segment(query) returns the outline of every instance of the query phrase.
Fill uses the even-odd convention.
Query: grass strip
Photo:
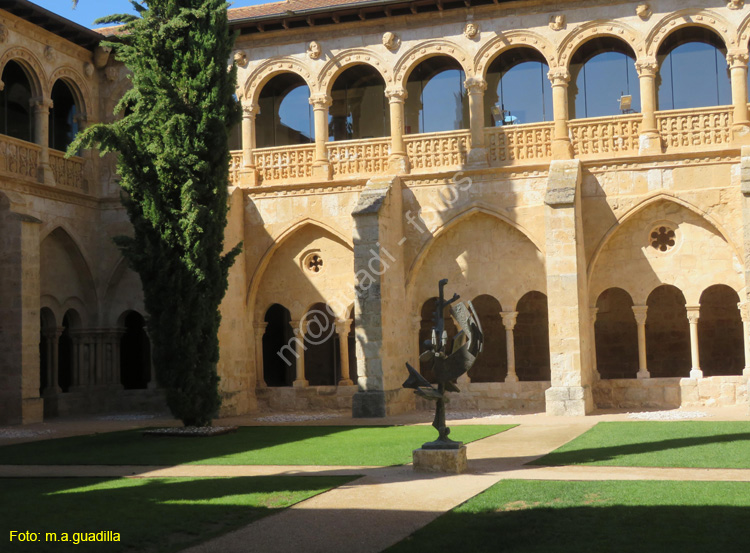
[[[162,465],[195,464],[236,465],[304,465],[391,466],[410,462],[412,450],[437,437],[437,432],[430,426],[351,427],[335,426],[276,426],[272,427],[242,427],[235,433],[207,438],[144,437],[139,430],[98,434],[33,442],[0,447],[0,464]],[[505,431],[514,425],[460,425],[452,428],[451,438],[469,443]]]

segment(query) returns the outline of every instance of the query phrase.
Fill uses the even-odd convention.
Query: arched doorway
[[[5,66],[0,79],[4,85],[0,93],[0,133],[29,142],[33,142],[33,118],[31,110],[32,88],[26,72],[21,65],[11,60]]]
[[[683,294],[677,287],[670,285],[661,285],[652,291],[647,300],[646,341],[647,364],[651,377],[685,377],[689,376],[691,365],[691,353],[689,329],[685,299]]]
[[[52,89],[51,97],[53,104],[50,110],[49,121],[49,147],[61,151],[66,151],[68,147],[72,142],[79,130],[78,119],[79,108],[76,104],[75,98],[73,93],[69,86],[62,80],[57,80]]]
[[[480,321],[484,337],[483,348],[475,363],[468,374],[472,382],[503,382],[507,374],[507,350],[505,332],[501,314],[502,308],[500,303],[492,295],[480,295],[472,301]]]
[[[293,341],[294,335],[290,324],[291,318],[289,310],[279,304],[273,304],[267,311],[264,318],[267,325],[262,341],[263,345],[263,376],[268,387],[292,386],[296,372],[296,358],[292,352],[296,350]],[[292,346],[286,349],[285,346]]]
[[[739,297],[736,291],[725,285],[715,285],[706,289],[702,294],[700,300],[700,313],[698,325],[700,366],[705,376],[723,376],[742,375],[745,362],[744,355],[744,346],[743,325],[738,307]]]
[[[545,294],[537,291],[527,292],[519,301],[516,310],[518,314],[514,332],[514,346],[516,357],[516,372],[520,381],[547,381],[551,379],[547,298]]]
[[[609,288],[600,294],[596,305],[598,309],[595,325],[595,341],[597,365],[597,369],[602,379],[612,379],[635,378],[639,369],[637,325],[632,307],[634,302],[626,291],[619,288]]]
[[[305,377],[311,386],[335,386],[340,377],[339,356],[335,326],[335,320],[332,310],[324,302],[313,305],[306,315],[305,350]]]

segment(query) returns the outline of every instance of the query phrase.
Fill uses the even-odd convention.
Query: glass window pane
[[[702,42],[688,42],[675,47],[665,56],[660,56],[660,64],[658,97],[659,109],[678,109],[731,104],[731,86],[724,53],[713,45]]]
[[[443,56],[438,56],[427,60],[418,65],[411,73],[407,82],[407,98],[405,107],[406,133],[421,133],[438,132],[469,128],[468,96],[463,87],[465,76],[459,64],[454,59]]]
[[[357,65],[346,70],[335,81],[331,92],[332,104],[329,110],[329,140],[363,139],[387,136],[390,134],[390,112],[385,92],[385,83],[381,75],[372,67],[365,65]]]
[[[571,84],[569,88],[571,108],[570,118],[595,117],[617,115],[627,112],[640,112],[640,92],[638,78],[633,58],[621,52],[610,51],[594,55],[583,63],[571,64]],[[631,96],[630,109],[622,110],[620,99],[624,96]]]
[[[495,118],[495,124],[520,124],[553,120],[551,84],[547,76],[549,70],[547,64],[534,61],[529,61],[514,66],[503,75],[498,84],[498,98],[501,110],[505,110],[500,117]]]
[[[15,62],[9,61],[3,70],[2,77],[4,88],[0,93],[0,133],[27,141],[32,141],[32,124],[33,120],[29,103],[31,98],[31,87],[27,77],[21,66]]]
[[[309,143],[314,141],[313,131],[314,127],[312,107],[309,103],[310,92],[305,82],[300,76],[290,73],[284,73],[273,78],[263,87],[258,102],[260,111],[256,118],[256,146],[259,148]]]

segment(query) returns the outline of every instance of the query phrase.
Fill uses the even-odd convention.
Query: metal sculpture
[[[423,444],[422,449],[459,449],[463,444],[448,438],[450,430],[446,425],[445,412],[446,392],[460,392],[455,381],[472,367],[478,355],[482,350],[483,336],[479,319],[471,302],[453,304],[461,297],[455,293],[449,301],[444,299],[444,288],[448,281],[444,279],[439,282],[439,295],[434,315],[434,326],[431,339],[425,342],[428,349],[420,355],[420,362],[430,366],[435,377],[437,388],[408,363],[406,363],[409,375],[402,387],[416,390],[415,394],[426,399],[436,401],[436,411],[433,425],[439,432],[438,440]],[[447,353],[448,345],[448,337],[445,328],[444,312],[446,307],[450,307],[451,315],[458,325],[459,331],[452,341],[451,351]]]

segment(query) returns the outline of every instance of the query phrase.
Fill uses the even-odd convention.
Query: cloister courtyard
[[[429,411],[374,420],[352,419],[348,413],[314,412],[231,417],[216,422],[216,426],[237,425],[237,432],[208,438],[146,437],[143,428],[176,426],[169,417],[134,413],[84,419],[61,418],[33,425],[0,428],[0,525],[5,552],[58,551],[312,552],[519,551],[577,551],[583,547],[597,551],[704,551],[711,546],[725,552],[744,551],[743,524],[750,512],[750,423],[746,405],[695,410],[648,411],[635,413],[598,412],[586,418],[448,410],[454,438],[468,443],[468,472],[454,475],[416,472],[411,464],[411,450],[434,438]]]

